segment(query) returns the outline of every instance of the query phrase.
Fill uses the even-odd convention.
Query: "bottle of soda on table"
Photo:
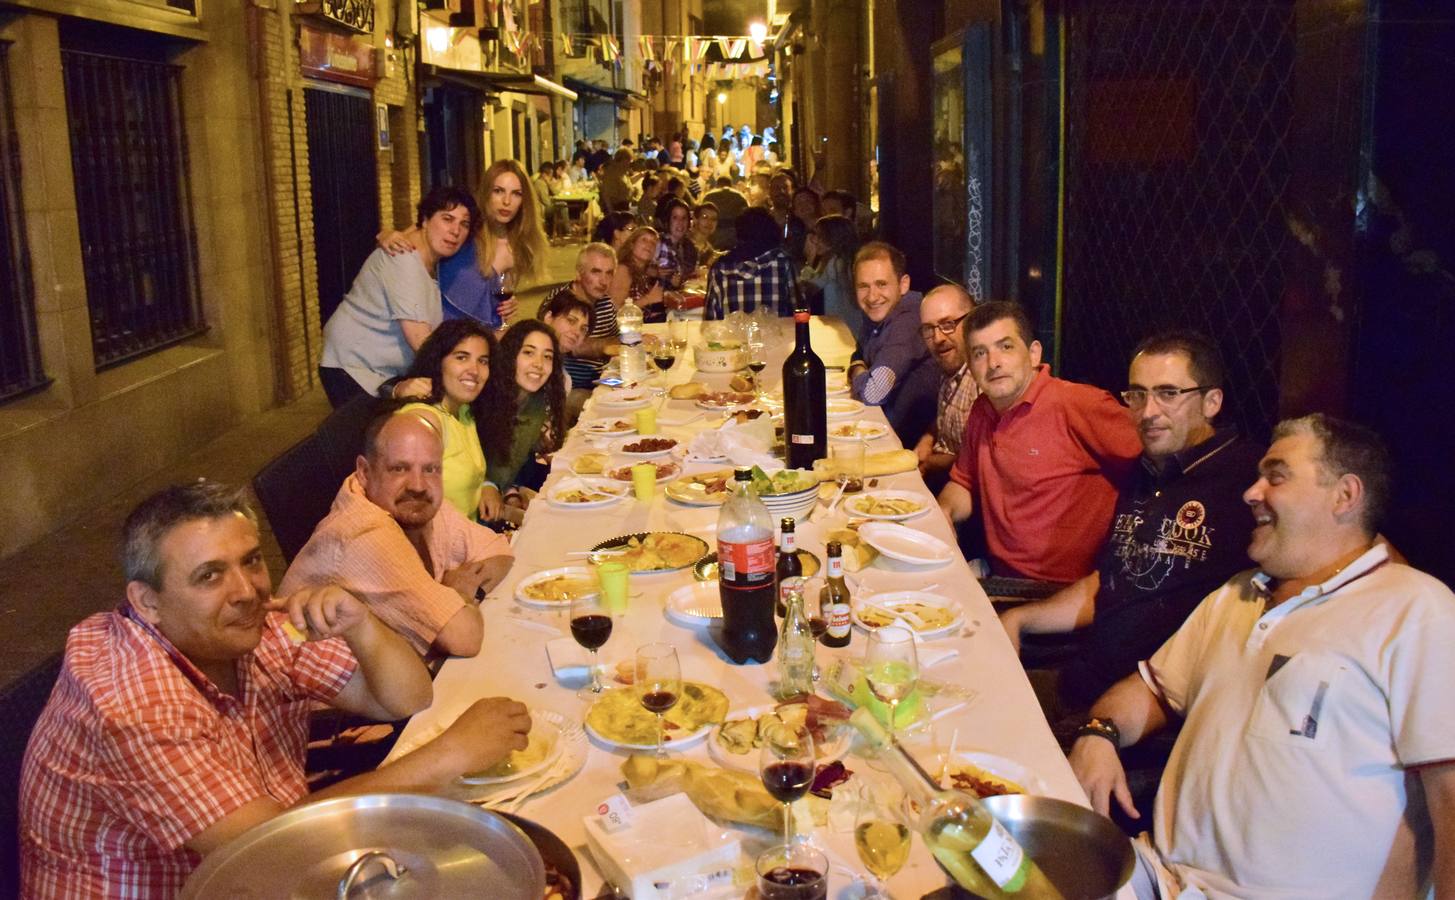
[[[750,468],[740,466],[735,473],[732,496],[724,503],[718,520],[717,537],[720,595],[724,618],[717,639],[722,650],[735,664],[764,663],[772,659],[777,640],[774,613],[776,586],[774,541],[771,515],[752,489]]]

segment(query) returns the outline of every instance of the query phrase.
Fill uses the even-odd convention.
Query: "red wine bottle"
[[[793,469],[811,469],[814,461],[826,457],[827,451],[826,383],[824,363],[810,348],[809,311],[801,305],[794,313],[796,336],[795,347],[784,362],[782,373],[784,400],[784,435],[787,467]]]

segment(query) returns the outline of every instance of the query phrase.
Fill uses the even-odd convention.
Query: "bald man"
[[[922,299],[920,309],[920,334],[932,358],[937,362],[942,374],[938,393],[937,418],[915,446],[920,471],[935,492],[942,487],[960,449],[970,408],[978,395],[978,389],[968,369],[963,323],[974,307],[973,298],[958,284],[944,284],[931,289]]]
[[[476,601],[477,592],[490,590],[504,578],[514,561],[509,543],[502,535],[466,519],[452,504],[442,503],[442,441],[432,422],[417,413],[390,411],[379,415],[366,430],[365,451],[356,461],[356,470],[343,483],[331,509],[287,571],[278,592],[285,596],[301,589],[324,584],[337,585],[364,602],[376,617],[407,639],[421,656],[431,650],[462,657],[478,654],[484,630]]]

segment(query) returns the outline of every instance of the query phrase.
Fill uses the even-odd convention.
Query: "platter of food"
[[[611,748],[631,750],[655,750],[657,743],[657,718],[642,706],[638,689],[628,687],[608,690],[592,703],[585,716],[585,729],[592,737]],[[664,746],[674,749],[692,745],[707,737],[726,715],[729,708],[728,698],[722,691],[709,685],[684,681],[679,701],[663,715]]]
[[[549,569],[535,573],[519,582],[515,591],[515,597],[518,602],[531,607],[547,609],[561,609],[569,606],[574,600],[594,596],[599,592],[598,582],[591,570],[585,567],[576,566]]]
[[[696,579],[703,582],[715,582],[718,578],[717,555],[715,551],[700,558],[694,565],[693,572]],[[806,549],[798,548],[794,551],[800,562],[803,578],[811,578],[819,572],[822,566],[819,558]]]
[[[592,479],[575,476],[568,476],[557,483],[546,494],[546,499],[551,505],[564,508],[587,509],[607,506],[620,501],[628,494],[629,488],[621,483],[599,479]]]
[[[513,751],[504,759],[487,769],[477,772],[461,775],[459,781],[465,784],[484,785],[508,782],[533,775],[555,762],[561,751],[561,729],[555,722],[534,714],[525,749]]]
[[[674,462],[667,461],[657,462],[646,460],[646,464],[655,465],[657,470],[656,484],[661,485],[679,476],[682,471],[681,466]],[[634,462],[630,464],[609,468],[604,473],[606,478],[616,481],[628,483],[633,482],[632,466],[640,463]]]
[[[616,417],[607,417],[583,421],[581,425],[582,429],[586,434],[615,436],[633,434],[637,431],[635,422],[622,418]]]
[[[826,407],[826,414],[829,419],[847,418],[860,415],[865,408],[865,403],[846,397],[837,397],[827,400]]]
[[[935,594],[918,591],[898,591],[853,598],[852,617],[855,624],[869,632],[885,626],[897,624],[911,627],[921,638],[929,639],[952,634],[960,628],[964,621],[964,609],[951,599]]]
[[[594,563],[610,560],[626,563],[631,574],[651,574],[675,571],[692,566],[708,552],[708,544],[699,537],[678,532],[642,532],[609,539],[593,546],[589,558]]]
[[[888,424],[866,420],[857,421],[840,423],[828,429],[828,436],[829,440],[842,441],[862,440],[867,441],[879,439],[889,434]]]
[[[631,458],[644,459],[669,454],[679,445],[678,441],[672,438],[659,436],[640,436],[623,440],[616,443],[612,449],[620,455]]]
[[[713,732],[708,748],[713,759],[726,768],[757,772],[759,751],[769,730],[776,725],[807,726],[814,739],[817,764],[822,765],[841,759],[848,753],[853,739],[853,729],[847,725],[850,710],[841,703],[812,695],[803,700],[790,700],[776,704],[757,706],[731,712]]]
[[[945,565],[952,561],[958,552],[942,541],[928,534],[903,525],[885,522],[869,522],[860,527],[859,532],[863,539],[886,557],[915,565],[936,567]]]
[[[875,520],[897,522],[917,517],[929,511],[931,504],[924,496],[908,491],[872,491],[852,496],[843,502],[844,508],[850,515]]]
[[[698,396],[695,402],[698,407],[709,410],[726,410],[748,405],[755,401],[756,395],[750,392],[740,391],[720,391],[705,393]]]
[[[734,472],[730,468],[695,474],[685,475],[670,482],[665,491],[666,496],[673,501],[692,506],[718,506],[725,502],[731,495]]]

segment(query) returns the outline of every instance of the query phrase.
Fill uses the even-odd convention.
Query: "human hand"
[[[454,756],[460,774],[487,769],[504,759],[513,751],[526,749],[531,721],[526,705],[500,696],[476,701],[437,738]]]
[[[1023,624],[1021,614],[1021,607],[1011,607],[1002,612],[999,616],[1000,623],[1004,628],[1012,646],[1018,657],[1020,653],[1023,630]]]
[[[392,390],[392,398],[397,399],[414,399],[427,400],[433,389],[433,382],[431,378],[425,377],[416,377],[402,380],[395,384]]]
[[[513,295],[510,299],[501,301],[497,307],[497,313],[502,323],[507,322],[515,315],[519,308],[519,299]]]
[[[914,447],[914,451],[918,460],[921,472],[923,472],[925,464],[932,453],[933,447],[933,437],[928,433],[921,436]]]
[[[479,514],[481,521],[494,521],[499,517],[502,504],[502,495],[498,487],[491,485],[485,485],[482,491],[479,506]]]
[[[486,577],[489,573],[487,566],[491,558],[480,560],[468,561],[445,573],[441,579],[441,583],[454,590],[467,602],[473,602]]]
[[[1133,819],[1139,819],[1140,815],[1133,804],[1125,773],[1116,748],[1110,741],[1102,737],[1089,735],[1079,738],[1075,743],[1069,756],[1069,761],[1078,780],[1086,792],[1094,810],[1103,815],[1109,815],[1110,798],[1114,796],[1122,809]]]
[[[285,598],[274,598],[268,608],[286,612],[291,625],[310,640],[318,640],[343,635],[371,619],[367,607],[355,597],[337,585],[324,584],[299,590]]]
[[[483,574],[480,587],[488,593],[502,581],[509,572],[513,565],[513,556],[503,554],[490,557],[483,561]]]
[[[391,256],[396,256],[404,253],[413,252],[417,249],[410,237],[416,228],[412,227],[404,231],[384,230],[375,236],[378,246]]]

